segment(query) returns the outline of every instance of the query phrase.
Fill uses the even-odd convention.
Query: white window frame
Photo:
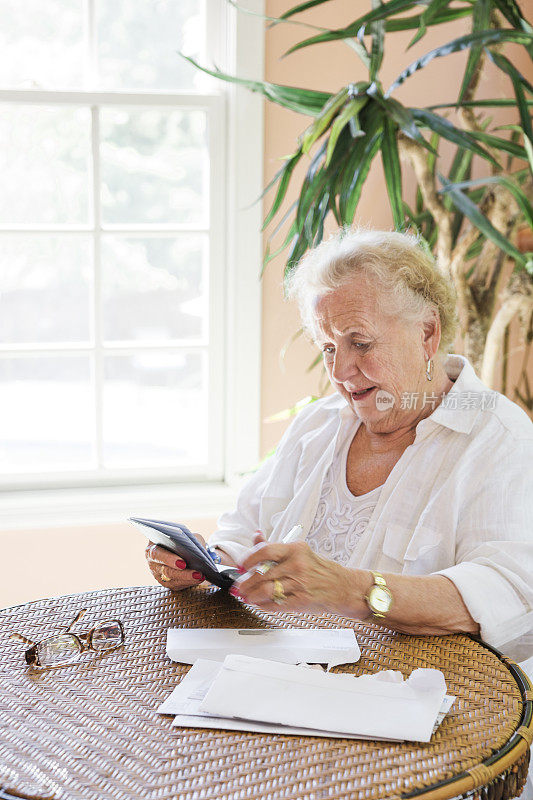
[[[112,472],[103,480],[76,472],[77,487],[69,487],[57,474],[44,489],[31,489],[31,476],[16,476],[0,495],[0,529],[119,522],[130,514],[191,517],[216,516],[233,504],[242,474],[256,466],[260,456],[261,298],[260,268],[262,255],[262,206],[257,200],[263,187],[263,100],[238,86],[223,84],[221,94],[184,95],[171,93],[146,95],[138,92],[60,92],[1,90],[0,100],[7,102],[75,104],[104,107],[111,105],[178,108],[180,104],[208,109],[211,162],[210,209],[210,262],[222,264],[225,268],[211,269],[209,329],[223,331],[223,336],[210,347],[210,385],[225,385],[224,397],[210,403],[210,425],[213,432],[212,472],[203,481],[190,472],[171,483],[163,471],[129,471],[127,476]],[[258,15],[264,13],[264,0],[247,0],[243,4],[252,14],[238,12],[224,0],[207,0],[207,24],[220,31],[218,40],[226,43],[225,52],[210,53],[210,59],[232,74],[256,78],[264,74],[264,28]],[[98,157],[98,132],[93,124],[93,156]],[[95,291],[99,292],[99,264],[95,262]],[[2,226],[3,230],[13,231],[17,226]],[[71,230],[71,226],[55,226],[59,230]],[[99,332],[95,329],[95,342],[98,348]],[[98,181],[98,162],[93,173]],[[95,185],[95,204],[99,200]]]

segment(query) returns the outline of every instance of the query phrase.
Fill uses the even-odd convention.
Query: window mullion
[[[85,15],[87,36],[86,45],[86,57],[85,84],[86,88],[91,88],[97,86],[98,74],[97,51],[96,14],[96,0],[85,0]]]
[[[103,351],[102,316],[102,279],[101,248],[100,153],[100,109],[94,105],[91,109],[92,117],[92,163],[93,167],[92,180],[93,238],[93,261],[94,265],[93,282],[93,306],[92,310],[94,350],[93,363],[93,380],[95,419],[95,438],[97,467],[100,472],[103,468],[103,380],[104,374]]]

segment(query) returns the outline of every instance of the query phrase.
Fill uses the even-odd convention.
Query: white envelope
[[[229,655],[198,708],[210,716],[251,720],[293,727],[367,736],[376,739],[382,738],[425,742],[429,741],[440,708],[446,693],[444,677],[439,670],[415,669],[408,680],[401,683],[379,680],[372,680],[372,676],[355,677],[347,674],[326,674],[294,666],[237,655]]]
[[[171,694],[157,709],[158,713],[175,715],[173,727],[190,727],[225,730],[235,730],[264,733],[335,738],[370,738],[364,736],[352,735],[252,721],[219,717],[215,717],[199,710],[200,705],[211,685],[222,668],[222,663],[199,658]],[[371,677],[374,681],[384,679],[395,680],[395,676],[390,670]]]
[[[304,663],[328,663],[328,668],[342,664],[357,662],[360,657],[360,650],[353,629],[347,628],[323,629],[216,629],[202,628],[200,629],[169,629],[167,635],[167,654],[173,661],[192,664],[199,658],[223,662],[228,654],[235,654],[291,664]]]
[[[316,729],[303,728],[244,720],[209,716],[201,716],[180,714],[175,716],[172,726],[178,727],[240,731],[247,732],[328,738],[334,738],[366,740],[372,739],[372,737],[355,734],[336,733],[329,731],[323,731]],[[381,738],[382,741],[398,741]]]

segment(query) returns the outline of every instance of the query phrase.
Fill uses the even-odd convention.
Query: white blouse
[[[474,620],[480,624],[482,639],[519,661],[533,654],[533,426],[524,411],[503,395],[490,391],[477,377],[468,360],[454,354],[446,359],[445,368],[454,385],[443,403],[417,425],[414,443],[407,447],[385,481],[365,530],[356,540],[345,567],[411,575],[443,574],[455,584]],[[339,394],[319,400],[302,410],[286,431],[274,455],[264,463],[240,490],[235,510],[222,515],[209,544],[221,546],[238,564],[253,544],[254,531],[261,529],[268,541],[282,541],[292,526],[301,522],[305,539],[315,521],[326,475],[347,433],[361,422]]]
[[[356,426],[348,429],[339,451],[334,457],[332,463],[326,473],[315,517],[306,540],[313,551],[345,566],[351,556],[356,544],[366,529],[377,503],[382,486],[360,496],[353,495],[346,482],[348,452],[356,430]]]

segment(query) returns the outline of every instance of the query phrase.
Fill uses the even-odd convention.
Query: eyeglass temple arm
[[[87,609],[81,609],[70,623],[65,629],[66,633],[70,632],[71,628],[82,618],[85,613]]]
[[[18,633],[12,633],[11,635],[10,633],[10,638],[16,641],[18,641],[26,645],[30,646],[34,646],[36,643],[33,641],[22,635]]]

